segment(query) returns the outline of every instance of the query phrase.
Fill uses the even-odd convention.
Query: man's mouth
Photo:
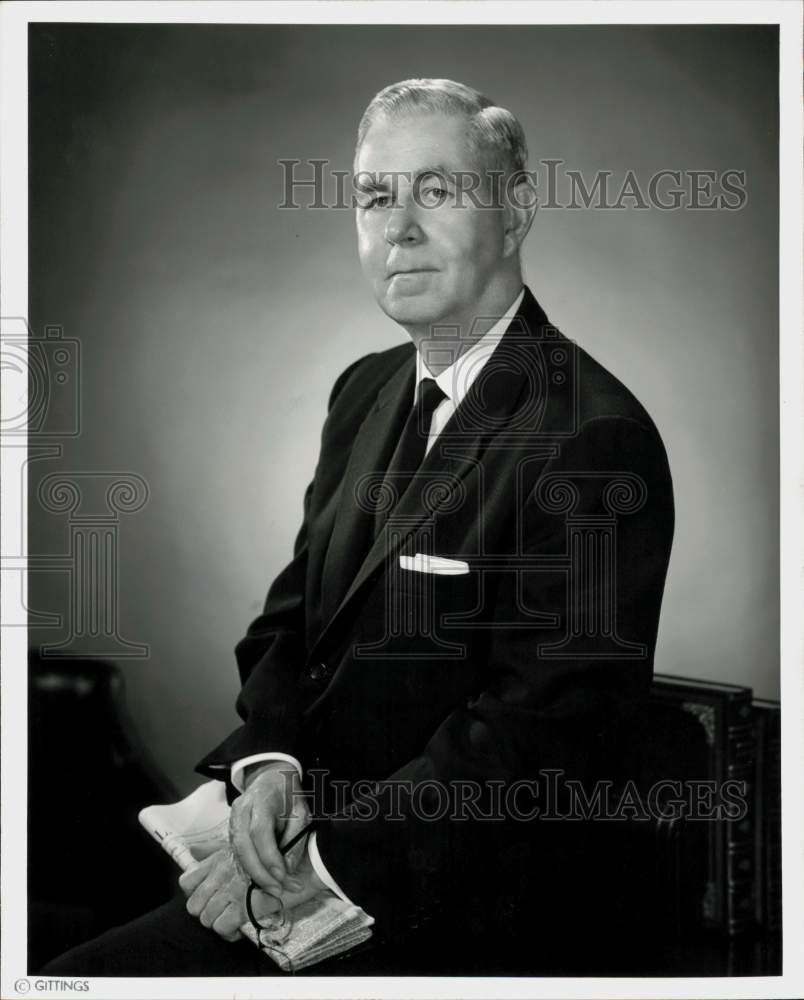
[[[399,275],[410,275],[428,273],[434,273],[435,269],[431,268],[404,268],[406,269],[396,268],[388,272],[387,277],[388,280]]]

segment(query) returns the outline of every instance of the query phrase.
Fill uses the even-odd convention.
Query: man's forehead
[[[452,180],[461,173],[454,168],[442,163],[432,163],[411,171],[387,170],[373,171],[359,169],[358,174],[362,186],[377,189],[390,189],[395,187],[402,181],[414,183],[428,177],[442,178]]]
[[[403,172],[413,177],[426,172],[446,172],[471,169],[474,159],[465,140],[466,122],[462,117],[440,114],[418,114],[395,118],[380,117],[369,129],[360,148],[357,160],[357,168],[360,172],[375,175]]]

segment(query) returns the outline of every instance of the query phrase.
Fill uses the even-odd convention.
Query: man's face
[[[427,332],[432,324],[459,325],[468,333],[476,316],[484,316],[483,303],[504,262],[503,253],[504,220],[502,210],[478,207],[465,189],[461,196],[449,174],[482,170],[479,161],[469,152],[465,141],[466,123],[462,118],[438,114],[422,114],[390,119],[381,116],[370,128],[361,147],[356,165],[360,189],[364,189],[369,175],[377,182],[377,188],[358,197],[357,226],[360,261],[378,302],[387,315],[407,328]],[[485,179],[474,199],[484,205],[488,200]]]

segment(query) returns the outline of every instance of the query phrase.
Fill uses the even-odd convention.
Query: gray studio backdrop
[[[762,697],[778,695],[777,225],[777,41],[775,29],[759,27],[284,27],[37,25],[30,30],[30,322],[37,336],[52,325],[80,344],[80,435],[61,439],[62,455],[30,462],[29,550],[54,564],[29,575],[30,610],[63,615],[63,628],[32,628],[31,640],[97,651],[110,624],[126,642],[148,646],[148,658],[121,659],[134,719],[156,758],[182,790],[195,785],[192,763],[233,727],[237,681],[233,649],[291,551],[331,384],[352,359],[399,343],[406,335],[379,312],[360,276],[351,211],[278,211],[284,190],[279,158],[324,158],[349,171],[356,123],[367,101],[385,84],[411,76],[447,76],[472,84],[518,114],[529,138],[532,165],[552,157],[585,174],[609,169],[617,183],[630,169],[644,185],[658,169],[745,171],[747,202],[741,210],[540,210],[524,256],[527,280],[554,323],[618,375],[646,403],[667,444],[677,496],[676,538],[663,609],[656,664],[659,671],[752,685]],[[56,473],[79,478],[90,522],[105,507],[109,473],[141,477],[149,489],[145,506],[106,522],[105,542],[116,545],[117,612],[94,626],[98,636],[71,637],[69,552],[78,512],[37,500],[39,483]],[[54,393],[51,419],[69,404]]]

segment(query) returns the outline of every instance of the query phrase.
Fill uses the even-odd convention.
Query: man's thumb
[[[282,839],[282,844],[288,844],[308,825],[309,819],[306,814],[301,816],[294,814],[289,820],[285,828]],[[289,872],[294,873],[297,869],[298,865],[306,850],[307,837],[301,837],[285,856],[285,862]]]

